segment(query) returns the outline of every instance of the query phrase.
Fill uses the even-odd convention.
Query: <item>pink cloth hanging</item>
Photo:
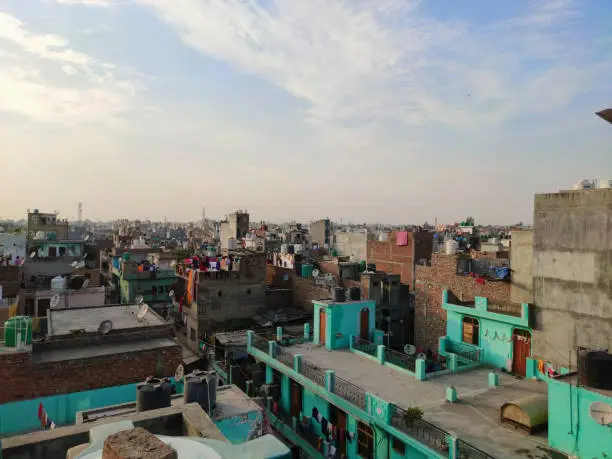
[[[408,245],[408,232],[406,231],[398,231],[396,234],[396,244],[399,246],[404,246]]]

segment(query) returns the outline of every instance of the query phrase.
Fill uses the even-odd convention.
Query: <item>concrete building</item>
[[[46,239],[59,241],[68,239],[69,229],[69,225],[67,219],[59,219],[57,213],[40,213],[37,208],[32,212],[28,212],[27,231],[27,236],[28,240],[35,240],[41,231]]]
[[[519,231],[511,231],[512,248],[510,252],[510,264],[512,268],[511,287],[510,298],[512,302],[534,304],[533,287],[533,252],[534,234],[533,230],[523,230]]]
[[[534,296],[536,312],[533,346],[534,355],[538,358],[570,367],[570,356],[574,355],[576,346],[603,349],[612,349],[612,260],[612,224],[612,189],[596,189],[536,195],[534,209],[534,251],[533,256]]]
[[[339,256],[347,256],[356,261],[367,260],[367,252],[368,240],[373,239],[373,234],[364,231],[362,232],[336,232],[334,246],[337,251]]]
[[[228,215],[226,221],[220,223],[220,237],[222,249],[235,248],[229,246],[228,243],[229,239],[240,240],[245,237],[249,231],[249,214],[245,211],[239,210]]]
[[[285,337],[283,328],[279,328],[274,339],[248,331],[248,352],[265,367],[265,380],[261,391],[273,398],[267,405],[268,416],[281,435],[308,457],[317,459],[337,455],[348,458],[485,458],[510,459],[535,457],[542,446],[542,441],[501,425],[499,413],[505,400],[513,400],[527,396],[545,398],[547,383],[529,380],[518,381],[509,375],[492,373],[479,361],[481,353],[462,348],[439,349],[439,357],[425,359],[393,351],[383,345],[383,332],[374,328],[375,306],[374,300],[341,302],[315,301],[312,328],[306,323],[303,337]],[[328,436],[330,424],[337,434]]]
[[[0,232],[0,265],[3,258],[9,260],[10,258],[10,264],[20,264],[26,259],[26,234],[16,234]]]
[[[316,244],[320,247],[329,247],[332,242],[332,236],[330,220],[328,219],[322,219],[315,221],[311,222],[309,228],[309,233],[311,237],[311,243]]]

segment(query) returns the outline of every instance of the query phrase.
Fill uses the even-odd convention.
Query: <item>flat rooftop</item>
[[[244,415],[251,412],[261,410],[261,407],[244,393],[241,389],[234,385],[227,385],[217,387],[216,404],[210,417],[215,421],[223,419],[235,417]]]
[[[114,306],[62,309],[48,309],[48,333],[50,337],[70,335],[80,332],[91,333],[97,333],[101,322],[108,320],[112,322],[112,330],[133,329],[158,326],[166,326],[169,324],[150,308],[143,318],[139,319],[137,315],[140,309],[138,305],[120,305]]]
[[[324,369],[333,369],[338,376],[361,388],[403,408],[420,407],[424,413],[424,419],[470,443],[498,459],[505,459],[541,457],[544,452],[549,450],[546,434],[530,435],[500,424],[500,408],[504,403],[532,395],[547,393],[547,384],[543,382],[519,379],[507,374],[499,373],[499,387],[492,388],[488,387],[488,373],[492,370],[484,368],[432,377],[425,381],[419,381],[410,375],[386,366],[382,366],[366,357],[344,350],[331,351],[311,343],[304,343],[285,348],[294,354],[302,354],[304,359]],[[456,387],[459,399],[458,403],[447,403],[446,388],[450,386]]]

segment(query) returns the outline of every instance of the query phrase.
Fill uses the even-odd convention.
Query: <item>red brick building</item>
[[[376,265],[376,270],[385,272],[389,274],[400,274],[402,284],[409,285],[411,290],[414,288],[414,276],[415,264],[418,260],[431,257],[433,241],[433,233],[425,232],[408,232],[407,245],[397,245],[397,232],[391,232],[386,241],[377,241],[371,240],[367,242],[368,263]]]
[[[504,281],[498,280],[492,281],[486,280],[482,283],[471,277],[457,274],[457,255],[434,254],[431,259],[431,265],[417,265],[415,272],[415,344],[424,350],[428,349],[437,350],[439,338],[446,335],[446,312],[442,307],[442,290],[447,290],[460,301],[472,301],[475,296],[483,296],[499,302],[505,302],[510,301],[511,284],[508,280]]]

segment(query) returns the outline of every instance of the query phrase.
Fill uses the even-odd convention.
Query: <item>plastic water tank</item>
[[[185,377],[184,396],[184,404],[196,402],[203,408],[206,413],[210,413],[216,404],[217,376],[216,372],[212,371],[208,372],[202,371],[195,371]]]
[[[24,316],[16,316],[8,319],[4,324],[4,329],[5,333],[4,340],[5,347],[17,347],[19,343],[32,344],[32,321],[30,317]]]
[[[61,276],[57,276],[51,279],[51,290],[54,291],[60,291],[65,289],[66,282],[64,278]]]
[[[136,390],[137,390],[136,405],[137,412],[152,410],[171,406],[171,400],[172,386],[168,379],[160,379],[152,378],[145,382],[137,385]]]
[[[580,383],[586,386],[597,389],[606,390],[612,390],[612,354],[604,351],[590,351],[579,356],[579,369]]]
[[[345,302],[345,292],[343,288],[339,287],[334,287],[332,290],[332,301],[336,303]]]
[[[348,293],[348,297],[350,301],[360,301],[361,299],[361,293],[360,288],[355,286],[356,287],[349,287],[347,293]]]
[[[452,255],[457,253],[458,247],[458,242],[454,240],[451,239],[444,242],[445,249],[445,253],[449,255]]]

